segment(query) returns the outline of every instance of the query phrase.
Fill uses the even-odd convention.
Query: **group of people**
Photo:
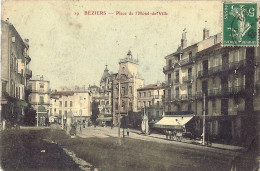
[[[165,130],[166,139],[173,140],[174,136],[175,138],[177,133],[174,129],[174,131],[169,130]]]

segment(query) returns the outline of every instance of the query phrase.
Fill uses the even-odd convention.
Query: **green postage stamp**
[[[223,3],[223,30],[222,45],[225,46],[258,46],[258,28],[257,23],[258,25],[257,17],[258,13],[257,12],[257,3]]]

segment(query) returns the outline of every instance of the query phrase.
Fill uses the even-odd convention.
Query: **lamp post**
[[[38,109],[39,105],[38,104],[38,100],[37,103],[37,126],[38,128],[39,118],[38,113]]]
[[[204,146],[205,144],[205,92],[204,94],[203,107],[203,141],[202,142]]]
[[[119,108],[118,117],[118,137],[120,140],[120,127],[121,123],[120,118],[120,107],[121,109],[120,102],[120,95],[121,97],[120,92],[120,82],[119,80],[119,87],[118,85],[119,89],[118,93],[119,91],[118,104],[118,110]]]

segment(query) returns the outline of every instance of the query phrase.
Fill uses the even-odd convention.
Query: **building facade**
[[[109,73],[109,71],[106,64],[106,66],[102,76],[100,83],[98,100],[99,106],[98,105],[99,111],[99,115],[97,120],[101,122],[106,122],[106,123],[110,122],[111,124],[112,120],[113,112],[112,113],[113,99],[112,88],[113,84],[112,83],[115,76],[114,74]]]
[[[197,78],[196,76],[197,72],[197,68],[195,63],[196,61],[196,54],[199,52],[220,42],[221,38],[220,39],[220,34],[213,36],[209,36],[209,30],[204,28],[203,33],[203,40],[199,42],[187,47],[186,31],[184,31],[182,35],[181,44],[178,48],[176,52],[165,57],[166,61],[166,65],[163,69],[165,76],[165,110],[166,114],[175,114],[179,112],[185,112],[196,113],[196,88],[197,82],[196,84]]]
[[[50,115],[55,117],[57,118],[57,122],[61,124],[65,123],[68,114],[72,115],[75,120],[79,120],[80,121],[85,122],[89,121],[91,114],[91,96],[89,91],[87,90],[79,89],[81,90],[60,91],[53,92],[51,95],[51,101],[52,103],[50,111],[51,111]]]
[[[32,76],[32,72],[29,67],[29,64],[31,60],[29,56],[29,40],[27,39],[23,40],[13,25],[7,20],[5,21],[1,21],[2,38],[1,49],[1,83],[2,88],[1,101],[1,126],[4,130],[8,126],[21,123],[23,119],[24,113],[24,109],[27,107],[28,103],[26,100],[27,93],[27,82]]]
[[[113,79],[113,84],[112,82],[113,88],[112,87],[113,93],[113,125],[117,125],[120,117],[128,115],[128,112],[138,112],[137,103],[137,89],[143,87],[144,81],[145,80],[141,79],[138,73],[138,60],[134,59],[133,59],[131,51],[129,51],[124,59],[120,59],[119,64],[119,69],[117,74],[115,74],[115,79]]]
[[[35,77],[34,79],[29,80],[28,86],[31,91],[30,95],[29,96],[29,101],[36,112],[36,124],[42,126],[46,125],[45,124],[45,120],[49,118],[50,104],[51,104],[50,97],[50,81],[46,80],[45,81],[43,76],[38,77],[40,78]]]
[[[188,113],[196,115],[195,119],[196,125],[195,129],[202,134],[202,122],[204,111],[206,116],[206,130],[210,136],[216,139],[231,142],[241,141],[245,136],[242,130],[247,129],[248,122],[244,122],[250,113],[255,116],[259,113],[259,59],[260,53],[259,48],[231,47],[227,48],[221,47],[221,33],[213,36],[209,36],[209,29],[203,29],[203,40],[197,43],[187,47],[186,33],[184,32],[182,36],[181,45],[176,52],[165,57],[166,61],[166,65],[163,69],[165,76],[166,83],[165,88],[165,111],[166,115],[186,114]],[[204,105],[204,98],[205,100],[205,108]]]
[[[164,114],[163,105],[164,89],[162,84],[151,84],[153,85],[148,85],[141,88],[137,89],[138,99],[138,110],[143,112],[144,113],[148,116],[149,121],[156,121],[162,118]]]

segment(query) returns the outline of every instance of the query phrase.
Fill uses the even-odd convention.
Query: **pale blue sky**
[[[187,33],[188,45],[198,42],[202,39],[202,31],[205,25],[203,21],[207,20],[207,26],[210,30],[211,35],[221,32],[221,2],[184,1],[180,2],[176,1],[171,2],[167,1],[163,2],[153,1],[139,1],[128,2],[112,1],[108,2],[102,1],[42,1],[22,1],[11,2],[7,1],[2,3],[2,20],[8,17],[22,37],[30,39],[30,55],[32,59],[30,66],[34,75],[43,75],[51,81],[51,87],[56,88],[60,86],[86,85],[95,83],[98,85],[106,63],[110,71],[117,72],[119,59],[124,57],[130,48],[135,59],[138,55],[140,66],[140,74],[145,80],[145,84],[155,83],[158,81],[164,81],[164,76],[162,69],[165,64],[165,56],[175,51],[180,43],[182,30],[186,27]],[[83,14],[86,10],[113,12],[119,11],[124,12],[147,11],[151,12],[164,11],[169,14],[166,16],[129,16],[105,15],[87,16]],[[75,12],[79,12],[79,16],[75,16]]]

